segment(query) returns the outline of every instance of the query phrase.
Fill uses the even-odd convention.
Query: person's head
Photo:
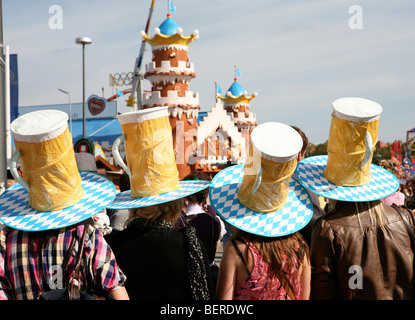
[[[189,204],[201,204],[201,205],[205,204],[208,194],[209,190],[206,188],[194,194],[187,196],[186,199],[187,200]],[[210,181],[210,178],[205,174],[199,171],[195,170],[183,178],[183,180],[201,180]]]
[[[296,126],[290,126],[294,129],[299,133],[303,141],[303,145],[301,150],[298,155],[298,161],[300,161],[305,158],[307,152],[308,140],[307,136],[306,135],[301,129]]]
[[[136,218],[143,218],[149,221],[155,219],[160,218],[168,222],[172,222],[173,226],[176,223],[181,213],[184,206],[184,197],[176,200],[151,206],[143,207],[139,208],[129,209],[130,215],[129,220],[125,223],[127,224],[131,221]]]

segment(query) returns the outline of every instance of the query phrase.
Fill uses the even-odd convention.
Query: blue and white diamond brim
[[[242,205],[238,199],[237,192],[242,182],[244,172],[243,165],[235,165],[219,172],[213,179],[209,192],[210,201],[216,212],[225,220],[230,224],[237,228],[247,232],[267,237],[278,237],[293,234],[307,225],[311,219],[313,214],[313,205],[307,191],[303,188],[299,182],[292,178],[289,183],[289,193],[285,207],[277,211],[269,213],[262,213],[254,211]]]
[[[116,191],[114,184],[107,178],[96,173],[81,171],[81,184],[84,191],[84,196],[79,202],[72,206],[61,210],[44,212],[35,210],[30,207],[28,203],[29,197],[28,192],[18,184],[16,184],[6,190],[0,197],[0,221],[12,228],[27,231],[39,231],[57,229],[69,226],[84,221],[100,212],[110,203],[115,199]]]
[[[181,188],[176,190],[157,195],[144,198],[131,198],[131,190],[125,191],[121,193],[117,194],[114,200],[107,208],[110,209],[128,209],[151,206],[179,199],[190,195],[198,192],[210,186],[210,181],[200,180],[187,180],[183,181],[180,181]]]
[[[372,201],[387,197],[396,191],[399,186],[399,180],[392,173],[385,169],[372,164],[370,166],[372,176],[371,180],[368,184],[354,187],[338,186],[329,181],[324,177],[323,172],[327,163],[328,156],[314,156],[306,158],[298,163],[296,171],[297,177],[302,185],[309,190],[317,194],[330,199],[353,202],[357,202]]]

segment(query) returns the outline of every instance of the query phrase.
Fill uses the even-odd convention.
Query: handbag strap
[[[77,257],[75,263],[75,267],[71,278],[69,281],[68,288],[69,300],[79,299],[80,297],[80,293],[79,282],[81,265],[84,246],[85,241],[88,228],[88,225],[85,225],[84,228],[81,240],[80,240],[78,248],[78,252]]]

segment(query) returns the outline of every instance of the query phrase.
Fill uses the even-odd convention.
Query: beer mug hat
[[[293,234],[307,225],[311,219],[313,212],[313,206],[308,192],[293,176],[298,153],[302,147],[302,140],[298,132],[289,126],[278,122],[268,122],[258,126],[251,132],[251,146],[258,149],[261,155],[259,162],[263,171],[261,175],[262,179],[259,183],[255,183],[252,189],[252,199],[259,199],[255,197],[261,189],[270,193],[264,198],[269,199],[280,196],[279,191],[275,192],[272,187],[264,190],[262,185],[267,183],[266,178],[270,173],[264,163],[270,160],[283,164],[294,160],[292,169],[285,178],[288,194],[276,210],[271,209],[266,212],[251,208],[241,203],[240,192],[245,184],[244,178],[250,174],[247,168],[259,159],[243,164],[229,167],[219,172],[213,179],[209,191],[209,197],[211,204],[217,213],[227,222],[231,225],[246,232],[266,237],[279,237]],[[251,199],[247,199],[250,207]]]
[[[34,153],[30,155],[33,159],[39,158],[46,159],[53,157],[46,151],[51,149],[41,147],[39,140],[49,140],[66,134],[65,139],[60,140],[61,145],[56,148],[54,156],[59,160],[63,157],[57,150],[66,150],[68,159],[72,159],[73,163],[65,163],[61,166],[73,166],[76,174],[70,172],[74,176],[80,175],[80,197],[76,199],[67,206],[55,210],[43,211],[35,209],[30,205],[29,193],[35,186],[23,179],[28,177],[22,169],[23,177],[19,175],[16,164],[19,156],[26,157],[27,150],[17,149],[10,162],[10,168],[13,175],[18,182],[1,194],[0,199],[0,221],[11,228],[27,231],[42,231],[62,228],[79,223],[92,217],[104,209],[114,200],[116,192],[114,184],[107,178],[94,172],[78,171],[72,145],[72,137],[67,127],[68,116],[63,112],[56,110],[43,110],[29,113],[21,116],[11,123],[11,129],[16,146],[17,139],[24,144],[33,143],[31,147]],[[63,177],[57,177],[53,180],[54,174],[47,166],[42,173],[39,181],[46,179],[45,174],[49,179],[44,189],[54,189],[54,184],[58,184],[57,180]],[[67,145],[61,141],[67,141]]]
[[[389,196],[399,188],[399,181],[396,176],[387,170],[371,163],[375,146],[377,142],[377,136],[378,124],[382,107],[375,102],[367,99],[354,97],[336,99],[333,103],[333,111],[328,144],[328,155],[309,157],[299,162],[296,171],[296,175],[301,184],[310,191],[327,198],[341,201],[358,202],[373,201]],[[343,150],[350,149],[342,154],[339,150]]]
[[[117,138],[112,149],[115,161],[126,171],[130,178],[130,185],[131,189],[117,194],[115,200],[107,207],[111,209],[128,209],[151,206],[179,199],[198,192],[210,186],[210,181],[193,180],[185,181],[179,181],[173,146],[172,131],[169,121],[168,107],[154,107],[124,114],[118,116],[124,134]],[[126,150],[127,167],[119,153],[118,147],[124,142]]]

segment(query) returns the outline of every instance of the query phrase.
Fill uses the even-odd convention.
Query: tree
[[[323,155],[327,155],[327,151],[328,139],[325,143],[316,145],[314,149],[312,150],[310,150],[310,156]]]

